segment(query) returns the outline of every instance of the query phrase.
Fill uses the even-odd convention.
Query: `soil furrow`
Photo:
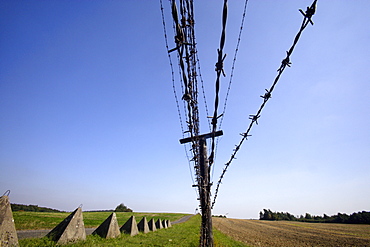
[[[305,223],[299,222],[295,223],[284,221],[269,221],[245,220],[218,218],[213,218],[213,225],[219,230],[237,240],[248,244],[252,246],[283,246],[287,247],[292,246],[370,246],[370,226],[368,225],[339,224],[335,224]]]

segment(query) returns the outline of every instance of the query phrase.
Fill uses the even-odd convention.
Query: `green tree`
[[[132,209],[131,209],[127,207],[122,203],[120,204],[116,207],[115,212],[132,212]]]
[[[264,212],[260,212],[260,220],[277,220],[274,218],[278,217],[274,215],[276,214],[274,213],[269,209],[263,209]]]
[[[308,213],[305,214],[305,219],[309,219],[308,220],[312,219],[312,216]]]
[[[336,223],[347,223],[350,217],[346,214],[339,213],[335,216],[334,216],[335,218],[333,222]]]

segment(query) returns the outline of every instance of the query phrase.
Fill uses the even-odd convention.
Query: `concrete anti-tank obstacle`
[[[10,203],[7,195],[5,195],[8,192],[8,196],[10,192],[9,190],[2,196],[0,198],[0,246],[18,246],[18,239],[15,226]]]
[[[86,234],[83,219],[82,213],[82,209],[83,208],[79,207],[67,217],[58,225],[46,235],[47,237],[56,242],[59,244],[65,244],[82,240],[86,240]]]
[[[162,222],[163,228],[168,228],[167,225],[167,224],[166,220],[163,220]]]
[[[158,219],[155,224],[157,229],[162,229],[163,227],[161,219]]]
[[[138,234],[138,229],[137,224],[135,218],[135,216],[131,216],[124,225],[120,228],[120,232],[123,233],[130,234],[130,236],[134,236]]]
[[[167,227],[172,227],[172,225],[170,220],[166,220]]]
[[[137,226],[139,231],[144,233],[148,233],[150,231],[146,217],[143,217],[140,222],[139,222]]]
[[[155,221],[153,217],[148,223],[149,229],[151,231],[156,231],[157,230],[156,227]]]
[[[110,238],[115,238],[119,236],[121,234],[116,216],[117,215],[113,212],[94,232],[91,234],[95,235],[95,234],[100,236],[100,237],[109,239]]]

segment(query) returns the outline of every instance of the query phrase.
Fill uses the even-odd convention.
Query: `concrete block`
[[[162,229],[163,228],[162,221],[159,219],[158,219],[155,224],[157,229]]]
[[[4,195],[0,197],[0,246],[19,246],[18,243],[18,239],[15,226],[13,217],[11,207],[8,196]]]
[[[172,227],[171,221],[170,220],[166,220],[167,226],[168,227]]]
[[[117,215],[113,212],[94,232],[91,234],[96,234],[102,237],[103,238],[107,238],[107,239],[111,238],[115,238],[119,236],[121,234],[116,216]]]
[[[135,218],[135,216],[131,216],[127,222],[120,228],[120,232],[123,233],[130,234],[130,236],[133,236],[138,234],[138,229],[137,224]]]
[[[167,225],[167,224],[166,220],[162,220],[163,229],[164,228],[168,228]]]
[[[86,239],[86,234],[83,219],[82,213],[82,209],[83,208],[79,207],[67,217],[58,225],[46,235],[47,237],[56,242],[59,244],[64,244],[71,243]]]
[[[138,226],[138,230],[141,232],[148,233],[150,231],[149,228],[148,223],[146,217],[143,217],[140,222],[139,222],[137,226]]]
[[[156,231],[157,230],[156,227],[155,221],[153,217],[148,223],[149,229],[151,231]]]

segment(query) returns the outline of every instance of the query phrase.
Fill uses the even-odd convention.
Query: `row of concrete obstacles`
[[[160,229],[167,228],[172,226],[170,220],[164,220],[158,219],[155,221],[153,217],[148,223],[146,217],[143,217],[138,224],[136,223],[135,216],[131,216],[123,226],[119,227],[115,212],[114,212],[91,234],[95,234],[105,238],[116,238],[122,233],[128,234],[134,236],[141,232],[146,233]],[[64,244],[84,240],[86,239],[86,234],[81,207],[79,207],[74,211],[46,235],[49,238],[59,244]],[[15,227],[14,221],[8,196],[5,195],[0,198],[0,246],[18,246],[18,239]]]
[[[163,220],[159,219],[156,221],[152,219],[148,222],[146,218],[147,217],[143,217],[138,224],[136,223],[135,216],[131,216],[120,229],[114,212],[91,234],[96,234],[104,238],[116,238],[122,233],[128,234],[132,236],[136,235],[140,232],[147,233],[151,231],[155,231],[158,229],[167,228],[172,226],[170,220]]]
[[[169,220],[165,220],[157,219],[157,221],[154,220],[154,218],[152,219],[148,222],[146,218],[147,217],[143,217],[140,222],[136,224],[135,218],[136,217],[132,216],[131,217],[120,229],[121,232],[124,232],[131,235],[132,236],[136,235],[139,232],[147,233],[151,231],[155,231],[159,229],[167,228],[172,226],[170,221]]]

